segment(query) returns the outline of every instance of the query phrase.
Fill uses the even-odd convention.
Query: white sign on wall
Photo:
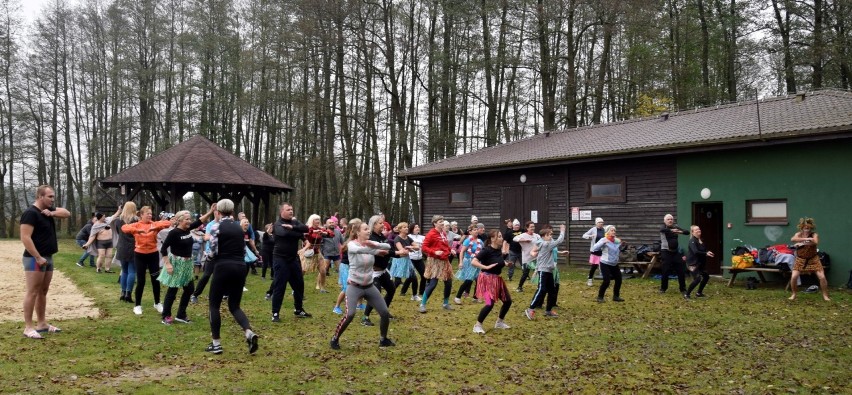
[[[572,221],[576,221],[579,220],[579,207],[572,207],[571,210],[571,219]]]
[[[580,216],[580,220],[584,221],[588,220],[592,220],[592,211],[590,210],[580,210],[579,214]]]
[[[538,222],[538,214],[537,210],[532,210],[530,216],[531,223],[532,222],[537,224]]]

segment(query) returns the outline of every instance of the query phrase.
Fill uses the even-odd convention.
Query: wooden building
[[[619,236],[632,245],[649,244],[658,240],[664,214],[672,213],[683,228],[698,223],[711,250],[724,252],[710,263],[712,273],[720,273],[719,267],[730,261],[728,252],[738,238],[756,246],[789,242],[800,216],[815,217],[821,233],[821,248],[831,252],[833,265],[829,279],[834,284],[845,280],[852,265],[852,252],[846,251],[843,237],[852,227],[852,208],[844,204],[852,186],[852,93],[827,89],[811,93],[677,112],[656,117],[550,132],[408,169],[399,177],[421,187],[421,223],[438,213],[465,226],[473,214],[488,227],[504,227],[503,220],[510,218],[554,225],[567,224],[571,262],[582,263],[587,261],[589,241],[580,237],[600,217],[619,228]],[[818,202],[814,200],[813,189],[802,184],[829,184],[833,188],[821,188]],[[779,212],[772,218],[754,217],[752,210]],[[712,193],[705,198],[700,195],[704,188]]]

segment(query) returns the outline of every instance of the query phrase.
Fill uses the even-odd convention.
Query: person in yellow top
[[[122,225],[121,232],[133,235],[135,240],[135,263],[137,270],[135,296],[135,306],[133,310],[136,315],[142,315],[141,299],[146,282],[146,269],[150,274],[155,302],[154,307],[161,314],[163,307],[160,301],[160,284],[158,278],[160,269],[159,265],[160,257],[157,247],[157,235],[159,231],[172,226],[172,221],[167,220],[152,222],[152,209],[148,206],[144,206],[139,210],[139,222]]]

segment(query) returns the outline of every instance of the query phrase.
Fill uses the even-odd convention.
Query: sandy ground
[[[0,240],[0,279],[4,279],[0,283],[0,322],[9,321],[23,321],[23,299],[25,288],[25,282],[23,268],[21,260],[23,248],[19,240]],[[61,270],[55,270],[48,294],[47,309],[47,319],[69,319],[99,316],[99,311],[94,305],[93,300],[84,296],[81,292]]]

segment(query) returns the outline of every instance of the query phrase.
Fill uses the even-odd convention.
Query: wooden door
[[[522,186],[515,187],[502,187],[501,206],[501,221],[508,219],[518,219],[522,224],[525,220],[523,215],[524,209],[524,191]],[[502,221],[500,229],[505,225]]]
[[[724,229],[723,218],[723,208],[722,203],[718,202],[712,203],[693,203],[692,224],[699,226],[702,232],[702,239],[706,246],[708,251],[712,251],[716,256],[713,258],[707,257],[707,271],[711,274],[721,274],[721,262],[727,255],[723,253],[723,233]]]
[[[531,185],[529,186],[524,186],[524,214],[525,220],[532,220],[532,212],[535,211],[537,215],[536,221],[532,221],[537,224],[537,230],[541,224],[549,224],[549,219],[548,206],[547,185]]]

